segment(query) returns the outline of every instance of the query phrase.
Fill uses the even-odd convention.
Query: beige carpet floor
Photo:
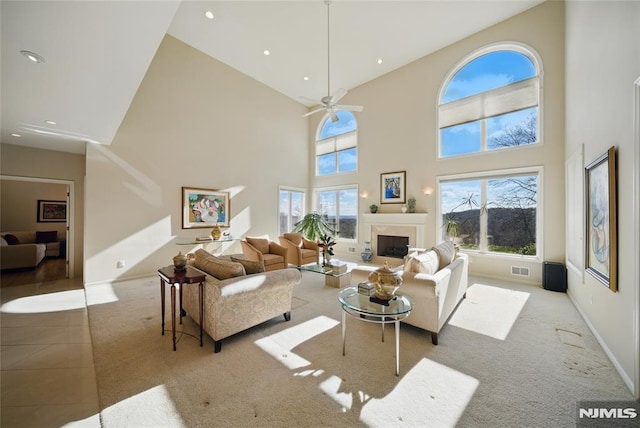
[[[206,334],[204,347],[199,347],[197,326],[187,317],[175,353],[171,345],[170,322],[168,334],[161,335],[159,281],[154,277],[99,286],[88,286],[86,290],[103,427],[392,427],[573,427],[576,423],[576,405],[579,400],[629,400],[633,397],[565,294],[529,286],[470,279],[468,295],[441,333],[438,346],[432,346],[428,333],[408,325],[401,325],[400,377],[394,375],[395,353],[393,329],[388,326],[383,344],[380,326],[348,317],[346,357],[341,352],[341,309],[337,299],[337,289],[324,286],[322,275],[303,271],[303,282],[295,289],[291,322],[279,317],[223,341],[222,353],[214,354],[212,341]]]

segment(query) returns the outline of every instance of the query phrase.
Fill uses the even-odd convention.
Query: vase
[[[371,262],[371,261],[373,257],[373,252],[371,248],[371,242],[368,241],[364,243],[364,249],[361,253],[361,257],[364,262]]]
[[[178,272],[183,271],[186,269],[187,261],[187,256],[183,255],[180,251],[179,254],[174,257],[173,258],[174,266],[176,271]]]
[[[402,205],[401,207],[401,211],[402,213],[406,213],[407,211],[407,207],[406,205]]]
[[[219,227],[220,226],[215,225],[212,230],[211,235],[213,240],[219,240],[221,236],[221,231]]]

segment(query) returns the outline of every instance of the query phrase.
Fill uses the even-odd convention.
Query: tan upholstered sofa
[[[320,252],[318,243],[309,240],[303,237],[301,233],[284,233],[279,239],[280,245],[288,249],[288,263],[293,265],[300,266],[312,263],[318,263]]]
[[[405,257],[403,265],[397,270],[402,273],[403,283],[397,292],[408,296],[413,302],[414,307],[410,315],[402,322],[430,331],[433,345],[438,345],[438,335],[443,327],[466,294],[468,283],[468,255],[455,251],[452,243],[448,241],[422,252],[411,252]],[[369,274],[377,268],[376,266],[357,266],[351,271],[352,281],[356,284],[367,281]]]
[[[0,269],[34,268],[38,266],[45,257],[56,257],[60,256],[61,244],[56,231],[18,231],[16,232],[4,232],[0,233]]]
[[[194,258],[189,260],[190,265],[206,274],[206,281],[204,285],[204,302],[203,329],[214,341],[214,352],[221,352],[222,340],[232,335],[276,317],[283,316],[286,322],[290,320],[293,287],[301,282],[301,274],[297,269],[291,268],[265,272],[262,263],[248,260],[241,255],[216,257],[201,249],[195,252]],[[198,285],[186,285],[183,289],[183,307],[191,318],[197,323],[199,319]]]

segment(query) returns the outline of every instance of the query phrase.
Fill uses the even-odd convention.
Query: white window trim
[[[465,253],[471,253],[501,259],[524,259],[532,261],[541,262],[544,260],[544,247],[543,243],[544,235],[543,225],[544,209],[544,166],[533,166],[528,167],[494,170],[471,173],[437,176],[436,179],[436,214],[437,212],[435,235],[439,239],[442,229],[442,220],[440,186],[441,182],[494,178],[502,176],[522,175],[534,173],[538,175],[536,215],[536,244],[537,254],[536,256],[491,252],[479,250],[464,250]],[[486,239],[486,237],[481,237],[481,239]]]

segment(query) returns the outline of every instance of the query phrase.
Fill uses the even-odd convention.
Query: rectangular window
[[[439,204],[442,235],[442,240],[451,239],[463,249],[491,253],[514,254],[529,256],[538,256],[538,211],[540,170],[536,168],[516,171],[490,173],[479,176],[468,176],[457,178],[443,178],[439,180]]]
[[[337,187],[318,189],[316,190],[317,199],[316,203],[317,211],[324,216],[338,232],[337,238],[340,240],[357,240],[357,230],[358,194],[357,186],[345,186],[343,187]]]
[[[288,232],[291,232],[295,224],[302,219],[304,215],[305,197],[305,190],[281,187],[279,191],[279,234],[281,235]]]

